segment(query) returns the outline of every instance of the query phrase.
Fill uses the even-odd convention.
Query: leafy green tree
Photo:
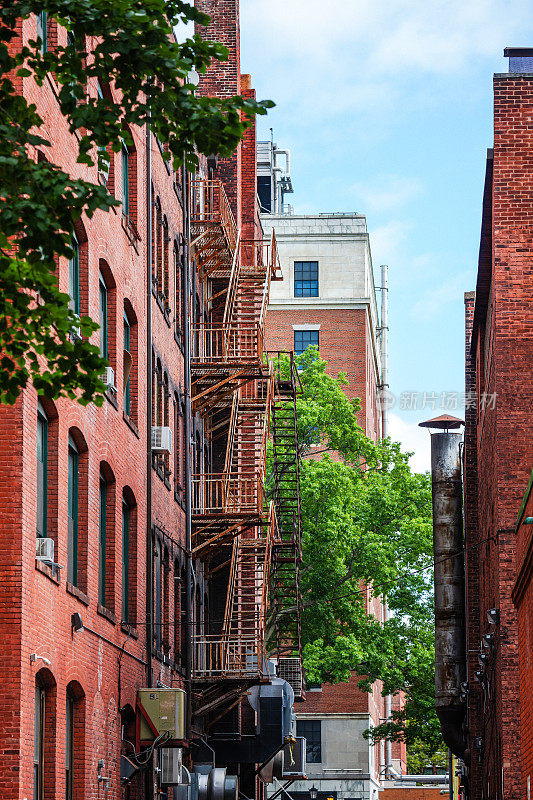
[[[73,256],[72,244],[75,222],[84,214],[89,218],[118,204],[101,185],[71,177],[57,165],[37,158],[39,148],[49,145],[38,110],[19,92],[22,79],[32,78],[41,86],[48,77],[58,86],[58,102],[78,151],[77,162],[107,168],[110,149],[118,153],[124,140],[130,144],[129,126],[147,125],[162,143],[175,170],[184,163],[191,171],[197,163],[197,153],[231,155],[255,114],[263,114],[273,103],[236,97],[224,99],[196,96],[187,76],[193,68],[202,74],[212,59],[226,60],[228,50],[220,44],[204,41],[198,33],[179,44],[173,34],[174,27],[191,21],[205,26],[209,18],[182,0],[12,0],[0,6],[0,402],[13,403],[30,378],[39,392],[50,397],[69,396],[84,404],[103,401],[104,386],[98,377],[106,363],[88,338],[98,326],[87,317],[80,321],[68,306],[69,297],[59,291],[56,278],[56,260]],[[43,34],[25,45],[20,39],[21,21],[40,14]],[[69,35],[52,47],[46,47],[45,32],[52,19]],[[84,339],[73,341],[72,329],[81,327]],[[96,82],[114,89],[96,95]]]
[[[367,735],[378,740],[386,735],[411,743],[422,739],[431,754],[442,744],[434,703],[434,649],[432,559],[431,490],[429,476],[410,472],[407,455],[393,442],[374,443],[366,436],[356,420],[360,401],[347,399],[344,390],[348,382],[343,374],[335,378],[326,374],[326,364],[311,347],[298,359],[303,392],[297,400],[297,421],[302,460],[300,469],[303,541],[302,587],[304,658],[307,679],[315,683],[346,681],[354,669],[360,677],[360,686],[368,691],[373,681],[383,680],[384,692],[405,693],[405,708],[388,724],[374,728]],[[366,610],[367,597],[387,597],[391,618],[382,624]]]

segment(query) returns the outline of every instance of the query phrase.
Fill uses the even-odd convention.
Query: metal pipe
[[[148,688],[152,686],[152,664],[153,622],[152,618],[153,588],[152,528],[151,524],[152,508],[152,457],[151,446],[153,374],[152,365],[152,186],[151,163],[151,130],[147,121],[146,130],[146,439],[146,589],[146,623],[147,681]]]
[[[286,162],[285,171],[285,176],[290,176],[290,149],[282,149],[275,147],[274,152],[274,159],[276,167],[277,165],[277,157],[279,153],[285,155]]]
[[[184,314],[184,388],[185,410],[184,428],[185,442],[185,522],[186,576],[186,604],[185,613],[188,626],[188,634],[186,638],[185,669],[185,678],[188,692],[187,697],[186,737],[190,739],[192,719],[193,630],[192,626],[193,616],[192,581],[192,504],[191,447],[192,413],[191,404],[190,322],[191,284],[190,253],[189,247],[190,237],[190,177],[188,171],[183,166],[184,206],[184,219],[186,228],[184,239],[185,243],[184,264],[185,269]]]
[[[388,377],[388,266],[382,263],[381,268],[381,335],[380,339],[381,343],[381,379],[382,391],[385,392],[389,388]],[[388,413],[387,404],[383,397],[382,410],[382,438],[386,438],[388,434]]]
[[[415,774],[411,775],[407,774],[403,775],[396,779],[396,783],[413,782],[437,784],[439,783],[447,785],[450,781],[450,777],[448,774],[438,775],[432,775]]]
[[[436,711],[440,721],[444,742],[457,757],[462,758],[465,752],[465,740],[463,725],[466,709],[465,703],[460,699],[460,686],[465,680],[466,670],[465,601],[465,583],[462,514],[462,487],[460,454],[461,434],[445,432],[431,433],[431,449],[435,610],[435,683]]]

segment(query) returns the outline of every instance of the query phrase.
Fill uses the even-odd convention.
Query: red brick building
[[[349,384],[346,388],[347,396],[361,399],[360,423],[366,434],[375,440],[380,438],[382,425],[381,412],[378,402],[378,391],[381,381],[381,366],[377,307],[369,239],[365,217],[360,214],[325,214],[306,215],[262,213],[261,218],[266,235],[275,230],[284,279],[271,288],[267,332],[268,349],[292,349],[299,354],[310,344],[317,345],[322,358],[328,362],[328,372],[335,376],[340,372],[345,373]]]
[[[530,119],[533,102],[533,76],[531,72],[531,51],[510,51],[510,73],[494,75],[494,148],[488,152],[476,293],[466,294],[466,385],[467,397],[464,463],[466,581],[467,585],[468,708],[467,723],[470,797],[476,800],[511,800],[529,797],[528,777],[523,768],[531,745],[530,736],[522,737],[530,722],[523,714],[521,731],[521,698],[531,694],[531,684],[520,682],[526,675],[531,643],[526,646],[527,604],[522,590],[515,588],[515,602],[520,608],[522,636],[519,640],[516,609],[511,594],[515,583],[517,558],[520,566],[526,550],[525,526],[516,534],[516,519],[531,472],[533,455],[530,420],[533,397],[533,313],[531,303],[533,292],[533,197],[531,186],[533,175],[533,136]]]
[[[81,220],[76,229],[75,258],[58,263],[59,286],[70,295],[73,311],[101,322],[93,338],[109,362],[105,378],[108,388],[103,407],[82,407],[69,400],[43,401],[29,385],[13,407],[0,407],[0,547],[0,633],[7,653],[0,666],[3,689],[0,701],[0,799],[135,800],[162,795],[156,768],[158,755],[143,749],[139,688],[185,689],[185,732],[178,742],[189,770],[206,760],[235,774],[248,798],[262,794],[254,768],[270,754],[255,734],[256,716],[244,699],[251,686],[270,685],[265,656],[290,657],[292,669],[301,675],[299,628],[273,614],[277,643],[266,642],[265,631],[270,589],[276,594],[277,608],[284,608],[280,587],[291,587],[290,605],[298,604],[299,528],[277,495],[269,505],[263,502],[264,457],[274,393],[280,402],[294,404],[295,375],[279,389],[277,377],[264,360],[264,323],[270,279],[279,271],[274,248],[262,245],[255,189],[256,140],[253,126],[231,159],[202,158],[197,175],[174,172],[163,158],[163,145],[145,129],[131,129],[133,144],[112,157],[108,176],[76,163],[77,149],[59,109],[55,80],[51,76],[39,88],[31,78],[20,79],[17,90],[36,105],[51,145],[33,156],[51,160],[73,176],[105,182],[122,207]],[[230,45],[229,62],[212,66],[197,91],[224,97],[241,93],[253,98],[249,76],[240,76],[238,2],[204,3],[212,18],[205,36]],[[39,24],[47,24],[48,43],[66,42],[67,32],[42,14],[19,23],[19,43],[35,39]],[[87,96],[113,95],[114,87],[88,83]],[[232,736],[247,734],[254,747],[238,754]],[[130,781],[120,779],[126,757],[138,767]]]

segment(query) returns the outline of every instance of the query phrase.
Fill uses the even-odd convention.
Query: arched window
[[[43,407],[40,402],[38,405],[37,426],[37,524],[36,529],[37,537],[47,537],[48,529],[48,460],[49,438],[49,420]]]
[[[56,727],[56,683],[54,677],[48,669],[42,669],[37,673],[35,681],[34,704],[34,737],[33,760],[33,794],[34,800],[44,800],[55,795]]]
[[[65,800],[81,800],[85,796],[84,787],[85,782],[84,767],[85,741],[85,695],[80,685],[73,680],[67,685],[65,716],[66,725],[65,734]]]
[[[70,298],[69,307],[74,313],[80,316],[80,245],[75,234],[72,241],[73,254],[69,261],[69,294]]]
[[[107,359],[113,370],[113,382],[108,384],[108,388],[114,393],[116,384],[115,380],[116,364],[116,284],[111,270],[106,260],[100,259],[99,266],[99,298],[100,352],[101,356]]]
[[[121,613],[123,622],[130,625],[135,625],[137,620],[136,611],[136,605],[137,551],[137,509],[134,495],[127,486],[123,491],[122,506],[122,592]]]
[[[87,585],[87,538],[88,516],[88,455],[86,443],[80,431],[75,428],[69,430],[68,447],[68,485],[67,489],[68,497],[67,512],[68,516],[67,545],[67,582],[86,593]]]
[[[138,382],[138,332],[137,319],[132,306],[129,300],[124,300],[123,323],[123,385],[124,389],[123,406],[123,410],[126,417],[133,422],[137,422]]]
[[[102,462],[100,466],[99,481],[99,539],[98,602],[100,606],[114,612],[115,538],[115,481],[113,473],[108,464]]]
[[[70,435],[68,445],[68,550],[67,579],[74,586],[78,586],[79,570],[79,485],[80,480],[79,457],[79,451],[75,441]]]

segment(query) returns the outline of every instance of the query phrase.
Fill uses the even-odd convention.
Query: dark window
[[[37,430],[37,537],[46,537],[47,533],[47,506],[48,484],[48,471],[47,467],[48,455],[48,419],[40,403],[38,407]]]
[[[98,601],[102,606],[106,606],[106,561],[107,539],[107,484],[104,475],[100,472],[99,493],[99,569],[98,592]]]
[[[162,575],[162,545],[160,540],[156,539],[155,544],[154,561],[154,637],[156,650],[160,652],[162,648],[162,590],[163,586]]]
[[[78,533],[79,489],[79,452],[73,439],[69,436],[68,461],[68,549],[67,580],[76,587],[78,584]]]
[[[318,347],[319,345],[319,330],[294,330],[294,351],[296,355],[301,355],[310,345]]]
[[[46,11],[41,11],[37,16],[37,38],[41,38],[41,51],[43,54],[47,52],[48,48],[48,39],[47,30],[48,26],[47,13]]]
[[[73,774],[74,752],[75,700],[71,693],[67,689],[66,706],[66,738],[65,761],[65,796],[66,800],[73,800]]]
[[[103,358],[108,359],[108,291],[102,274],[100,274],[99,287],[99,310],[100,332],[100,353]]]
[[[74,236],[72,243],[74,254],[69,261],[69,292],[70,298],[69,307],[73,312],[79,316],[80,312],[80,250],[79,243],[76,237]]]
[[[46,696],[45,689],[38,683],[36,683],[35,690],[34,732],[34,755],[33,759],[34,769],[34,779],[33,800],[44,800],[44,745],[45,723],[45,704]]]
[[[321,763],[321,720],[297,720],[297,736],[306,737],[306,759],[307,763]]]
[[[130,507],[125,499],[123,499],[122,506],[122,620],[126,623],[130,623],[130,616],[129,612],[130,604]]]
[[[294,297],[318,297],[318,261],[296,261],[294,264]]]
[[[261,211],[272,212],[272,180],[270,176],[257,176],[257,190]]]
[[[126,313],[124,313],[123,324],[123,349],[131,359],[131,326]],[[123,409],[125,414],[129,417],[131,416],[131,386],[130,382],[131,372],[128,376],[124,390]]]
[[[121,158],[122,166],[122,205],[123,214],[128,218],[130,214],[130,209],[129,164],[129,152],[125,143],[123,141],[122,148],[122,160]]]

